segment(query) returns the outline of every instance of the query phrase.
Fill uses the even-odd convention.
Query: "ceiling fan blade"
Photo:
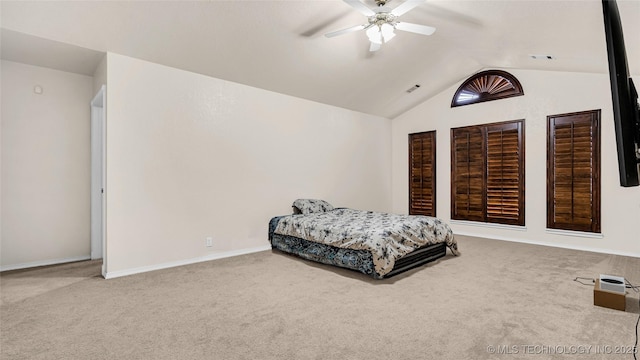
[[[313,37],[318,34],[322,33],[327,30],[331,28],[333,24],[339,20],[352,14],[351,9],[344,8],[340,13],[333,16],[327,19],[322,19],[318,21],[314,22],[309,22],[305,24],[305,26],[297,31],[301,36],[306,37]]]
[[[346,3],[361,13],[366,16],[370,16],[375,15],[375,12],[364,4],[358,0],[342,0]]]
[[[380,43],[372,42],[371,41],[369,51],[372,52],[378,51],[381,47],[381,45]]]
[[[424,35],[430,35],[434,33],[436,29],[436,28],[428,26],[404,22],[398,22],[395,26],[396,29],[404,31],[411,32]]]
[[[392,10],[391,13],[396,16],[398,16],[402,15],[411,10],[417,6],[425,2],[425,0],[406,0],[406,1]]]
[[[328,33],[327,32],[324,36],[328,38],[329,38],[341,35],[348,33],[357,31],[362,30],[367,26],[363,25],[358,25],[352,27]]]

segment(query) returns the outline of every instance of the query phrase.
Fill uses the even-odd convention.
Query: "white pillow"
[[[308,214],[322,212],[330,211],[334,209],[332,205],[327,202],[323,200],[311,199],[298,199],[293,202],[294,213]]]

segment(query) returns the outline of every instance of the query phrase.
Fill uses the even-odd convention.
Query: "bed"
[[[325,201],[313,199],[299,199],[293,202],[294,214],[274,217],[269,222],[268,236],[273,249],[298,256],[305,259],[358,271],[377,279],[387,278],[415,267],[438,259],[446,255],[447,248],[455,255],[459,255],[457,243],[449,226],[437,218],[424,216],[402,215],[334,207]]]

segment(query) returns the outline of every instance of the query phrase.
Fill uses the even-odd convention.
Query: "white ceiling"
[[[342,1],[294,0],[264,1],[46,1],[40,2],[3,0],[0,4],[2,35],[1,42],[2,58],[90,75],[104,52],[109,51],[244,84],[371,114],[393,118],[481,69],[488,68],[513,68],[602,73],[608,72],[601,0],[564,0],[546,1],[514,0],[429,0],[400,18],[404,21],[433,26],[438,29],[431,37],[397,31],[397,36],[376,53],[368,53],[369,43],[363,31],[326,39],[323,33],[365,23],[367,19]],[[625,34],[630,71],[636,76],[640,73],[640,0],[618,0]],[[548,61],[530,59],[531,54],[551,54],[556,59]],[[422,87],[410,94],[404,91],[416,84]],[[405,0],[392,0],[388,6],[395,7]],[[369,7],[374,7],[373,0],[363,0]]]

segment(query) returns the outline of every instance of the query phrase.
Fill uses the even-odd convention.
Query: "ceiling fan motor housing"
[[[396,16],[389,12],[377,12],[376,14],[369,17],[368,20],[370,25],[376,25],[380,26],[385,23],[392,25],[393,25],[396,20],[397,16]]]

